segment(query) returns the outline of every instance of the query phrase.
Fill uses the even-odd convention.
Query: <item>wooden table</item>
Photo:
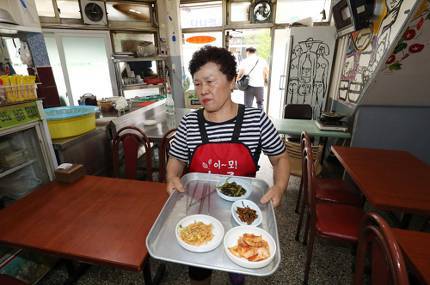
[[[312,137],[323,137],[328,138],[326,137],[346,139],[351,138],[351,134],[349,132],[335,131],[323,131],[318,128],[315,123],[315,120],[286,119],[279,119],[271,118],[272,122],[273,122],[275,127],[280,134],[284,134],[296,136],[300,136],[303,131],[305,131]]]
[[[425,233],[421,232],[411,231],[396,229],[392,229],[395,237],[401,248],[404,254],[404,256],[407,262],[412,265],[413,268],[421,280],[426,284],[430,284],[430,233]]]
[[[129,270],[140,271],[147,256],[145,241],[151,227],[158,215],[168,196],[165,190],[165,184],[159,183],[91,176],[86,176],[73,184],[63,184],[52,182],[40,188],[6,208],[0,211],[0,243],[28,249],[32,249],[78,261],[113,266]]]
[[[332,146],[332,150],[345,169],[372,205],[382,210],[399,211],[414,214],[422,214],[426,215],[430,214],[430,197],[429,193],[430,177],[430,167],[406,151],[374,149],[350,147]]]

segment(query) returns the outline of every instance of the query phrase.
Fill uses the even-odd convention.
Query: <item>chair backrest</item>
[[[138,174],[137,170],[139,157],[143,155],[145,163],[145,179],[152,181],[152,150],[150,141],[141,129],[131,126],[122,128],[118,131],[113,140],[112,152],[113,156],[113,172],[114,176],[119,177],[120,169],[120,161],[119,157],[121,144],[122,146],[124,156],[125,174],[125,178],[130,179],[136,179]]]
[[[291,119],[298,119],[311,120],[312,118],[312,108],[310,105],[306,104],[289,104],[285,106],[284,113],[284,118]]]
[[[285,141],[286,147],[290,162],[290,174],[294,176],[302,176],[303,180],[303,174],[306,170],[306,166],[303,158],[304,138],[305,132],[302,132],[299,142]],[[320,161],[322,159],[323,145],[312,145],[311,140],[306,133],[306,138],[309,142],[309,144],[312,150],[312,156],[314,160],[317,176],[321,171],[322,169]]]
[[[305,146],[303,150],[303,159],[306,166],[306,179],[303,181],[304,185],[304,198],[306,199],[308,206],[307,208],[309,212],[310,225],[314,228],[315,223],[316,201],[315,194],[315,190],[316,176],[313,158],[311,148],[305,142]]]
[[[168,154],[170,149],[171,142],[173,139],[175,135],[176,131],[176,129],[171,129],[163,136],[160,147],[159,158],[160,159],[159,166],[159,181],[161,182],[165,182],[166,178],[166,170],[168,158]]]
[[[370,250],[371,254],[371,284],[382,284],[405,285],[409,284],[407,271],[401,250],[391,229],[387,222],[380,216],[373,212],[369,212],[364,216],[362,221],[356,259],[356,266],[354,280],[354,285],[359,285],[363,284],[363,279],[366,253]]]

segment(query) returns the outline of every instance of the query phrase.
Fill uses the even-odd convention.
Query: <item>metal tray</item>
[[[213,174],[195,173],[190,173],[183,176],[182,180],[184,187],[188,190],[184,193],[175,192],[171,195],[164,206],[151,229],[147,237],[146,242],[147,248],[151,256],[157,259],[194,266],[211,269],[257,276],[265,276],[273,274],[277,269],[281,260],[279,240],[275,215],[272,203],[262,204],[258,201],[267,190],[268,186],[266,182],[255,178],[239,177],[252,185],[252,194],[248,198],[256,203],[261,208],[263,221],[259,227],[270,233],[276,242],[277,249],[273,261],[265,267],[258,269],[250,269],[239,266],[232,262],[224,251],[224,246],[222,242],[215,250],[204,253],[196,253],[188,251],[180,246],[175,237],[175,229],[177,224],[182,218],[186,216],[200,213],[212,216],[218,219],[223,225],[225,232],[233,227],[238,226],[231,215],[231,210],[232,202],[226,201],[219,197],[216,192],[215,186],[219,183],[224,181],[230,176]]]

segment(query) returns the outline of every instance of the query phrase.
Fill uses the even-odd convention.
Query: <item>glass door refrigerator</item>
[[[15,201],[29,194],[39,186],[54,180],[54,170],[57,164],[41,101],[35,101],[4,106],[0,106],[0,208],[7,207]],[[42,255],[11,247],[0,245],[0,273],[14,276],[30,284],[37,282],[49,269],[56,260]]]

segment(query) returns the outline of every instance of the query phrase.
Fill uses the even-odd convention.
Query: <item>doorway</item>
[[[258,56],[266,61],[267,65],[270,63],[271,45],[271,32],[270,28],[260,28],[258,29],[233,29],[225,31],[226,38],[225,43],[226,48],[235,56],[239,69],[242,60],[246,58],[246,47],[252,47],[256,48]],[[236,89],[232,92],[232,100],[237,103],[244,104],[244,92]],[[265,86],[264,91],[264,110],[267,111],[268,93],[268,86]],[[252,106],[256,107],[257,105],[255,99]]]

